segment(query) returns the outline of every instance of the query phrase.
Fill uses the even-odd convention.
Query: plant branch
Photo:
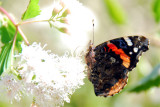
[[[14,36],[12,48],[11,53],[11,67],[12,67],[13,63],[13,58],[15,46],[17,34],[18,32],[18,27],[16,27],[16,31]],[[12,69],[12,68],[11,68],[11,69]]]
[[[14,25],[16,28],[18,32],[19,30],[19,32],[26,43],[28,46],[29,44],[29,43],[26,37],[20,28],[9,14],[4,8],[0,7],[0,11],[5,14],[8,18]]]
[[[6,15],[11,21],[16,27],[16,23],[13,19],[8,13],[6,10],[1,7],[0,6],[0,11]]]

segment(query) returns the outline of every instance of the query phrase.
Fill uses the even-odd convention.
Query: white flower
[[[21,100],[21,98],[23,91],[24,90],[22,85],[20,81],[15,79],[15,76],[11,74],[6,74],[3,76],[1,76],[0,87],[0,95],[3,96],[7,96],[11,102],[12,104],[12,100],[16,99],[14,100],[19,101]]]
[[[44,107],[53,106],[63,105],[64,101],[68,102],[69,103],[70,101],[69,96],[78,88],[82,85],[84,84],[82,80],[86,77],[84,73],[85,67],[82,61],[79,57],[76,57],[70,56],[66,54],[64,56],[60,57],[48,51],[43,50],[44,47],[41,47],[40,44],[34,43],[32,45],[28,46],[22,45],[21,62],[20,60],[19,67],[24,69],[19,71],[22,78],[23,84],[25,88],[27,93],[33,95],[37,104]]]
[[[98,25],[96,18],[93,12],[88,8],[83,5],[77,0],[55,0],[52,4],[42,9],[42,14],[36,17],[36,18],[46,20],[44,19],[49,19],[51,16],[53,8],[54,9],[58,10],[62,10],[64,7],[64,11],[66,8],[70,13],[64,18],[66,19],[68,24],[64,23],[60,23],[59,21],[54,21],[53,25],[57,27],[63,27],[67,28],[67,32],[71,35],[69,36],[68,37],[65,33],[61,33],[62,36],[58,36],[60,37],[62,41],[65,45],[67,47],[73,51],[78,47],[80,51],[83,50],[84,46],[89,43],[88,38],[88,34],[91,34],[93,28],[92,23],[93,18],[95,20],[94,22],[96,26],[95,27],[99,26]],[[42,23],[41,22],[42,26],[48,26],[48,24]],[[39,24],[38,22],[37,26],[39,26]]]
[[[85,78],[84,69],[85,71],[85,66],[82,62],[82,61],[79,56],[74,57],[67,54],[63,55],[65,56],[59,57],[59,56],[44,50],[44,47],[41,47],[41,45],[36,43],[31,44],[33,45],[27,46],[23,44],[22,45],[22,54],[18,55],[15,56],[20,58],[20,60],[18,65],[16,68],[18,74],[14,75],[10,73],[5,73],[1,76],[0,85],[1,85],[0,89],[0,93],[9,97],[10,100],[17,100],[17,101],[21,100],[21,97],[25,95],[29,95],[34,98],[35,103],[41,107],[45,107],[62,106],[64,103],[64,101],[69,103],[70,101],[69,95],[70,96],[77,88],[81,88],[79,87],[84,84],[83,79]],[[19,74],[21,78],[17,78]]]
[[[45,107],[62,106],[66,102],[70,103],[70,96],[74,93],[77,88],[84,84],[83,80],[85,77],[84,70],[85,72],[85,64],[83,64],[82,59],[78,56],[72,56],[67,53],[63,56],[59,56],[50,52],[49,50],[46,51],[44,50],[45,46],[42,48],[40,44],[34,43],[29,46],[22,44],[22,53],[19,55],[14,55],[20,60],[18,64],[14,64],[15,71],[7,72],[2,74],[0,80],[0,94],[8,96],[11,101],[15,100],[19,102],[24,95],[33,97],[33,104],[37,105],[41,107]],[[71,36],[60,36],[65,43],[70,47],[71,51],[76,50],[77,47],[81,47],[85,45],[87,41],[87,34],[88,29],[92,28],[92,19],[94,19],[92,13],[76,0],[63,0],[63,5],[59,2],[54,4],[55,8],[57,5],[60,10],[63,6],[71,12],[66,18],[67,18],[69,24],[63,23],[63,27],[67,28],[71,34]],[[62,24],[54,22],[56,27]],[[53,10],[53,6],[52,8],[51,10]]]

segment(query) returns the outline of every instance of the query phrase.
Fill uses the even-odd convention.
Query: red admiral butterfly
[[[126,37],[123,37],[111,40],[103,43],[95,47],[94,48],[93,44],[90,44],[88,51],[85,57],[87,65],[88,65],[88,77],[94,86],[94,89],[96,96],[102,96],[106,97],[108,96],[112,96],[117,93],[121,91],[127,83],[128,76],[126,75],[134,68],[135,68],[141,54],[149,49],[148,47],[149,45],[149,41],[146,37],[142,36],[130,36]]]

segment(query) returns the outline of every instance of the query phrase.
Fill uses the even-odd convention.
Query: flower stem
[[[18,26],[21,25],[32,23],[37,22],[48,22],[50,20],[36,20],[32,21],[29,21],[21,22],[17,24]]]
[[[18,25],[17,28],[22,37],[27,45],[29,46],[29,42],[26,37]]]

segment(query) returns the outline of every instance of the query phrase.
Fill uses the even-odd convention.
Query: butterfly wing
[[[148,50],[149,48],[148,49],[149,44],[149,40],[146,37],[142,36],[127,36],[129,37],[124,37],[111,40],[110,39],[110,43],[114,44],[118,49],[122,49],[124,53],[125,54],[120,55],[120,56],[123,61],[124,66],[130,71],[135,67],[139,60],[139,58],[142,54],[144,52]],[[127,63],[127,61],[125,58],[125,55],[128,56],[129,61],[128,62],[129,62],[128,66],[125,66],[125,63]]]
[[[89,76],[88,74],[89,79],[92,83],[94,86],[95,94],[98,96],[102,96],[106,97],[107,96],[111,96],[117,93],[123,89],[123,88],[127,83],[128,75],[127,77],[128,72],[132,70],[136,65],[139,59],[139,57],[142,53],[143,52],[147,51],[148,49],[149,42],[148,39],[142,36],[128,36],[130,37],[120,38],[114,39],[103,43],[95,47],[96,48],[91,47],[90,46],[89,51],[86,55],[86,61],[88,65],[89,69]]]

